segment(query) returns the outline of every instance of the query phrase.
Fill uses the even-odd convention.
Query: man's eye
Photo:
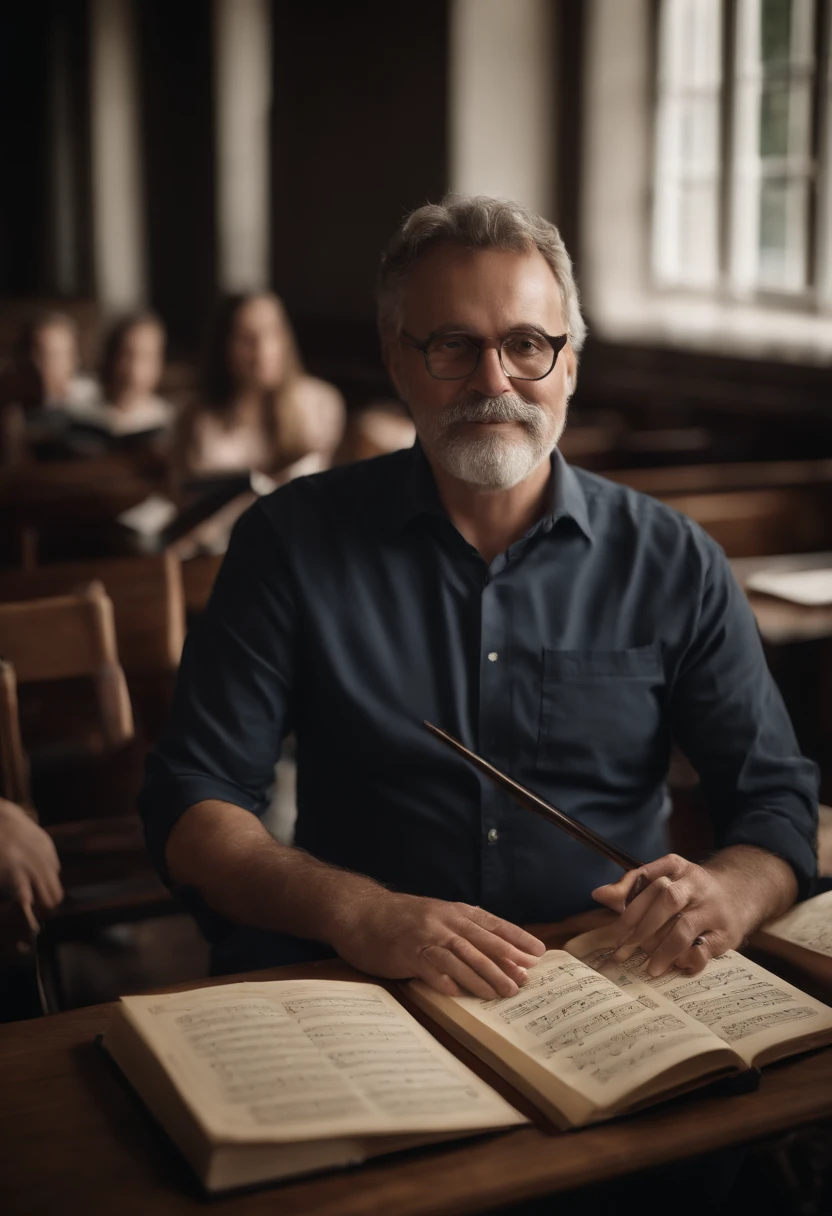
[[[517,335],[506,339],[504,346],[510,353],[514,353],[520,355],[532,355],[542,351],[542,345],[537,337]]]
[[[464,349],[470,345],[464,338],[454,337],[450,337],[434,343],[434,350],[445,352],[455,352]]]

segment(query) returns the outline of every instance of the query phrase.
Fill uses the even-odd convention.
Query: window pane
[[[760,196],[759,241],[759,282],[761,287],[778,290],[796,290],[805,285],[808,183],[801,181],[768,180],[763,183]]]
[[[761,289],[800,293],[807,287],[810,210],[809,203],[814,176],[812,100],[815,74],[813,36],[815,0],[738,0],[730,243],[731,276],[735,287],[743,291]]]
[[[761,17],[761,57],[764,64],[787,63],[791,55],[792,0],[764,0]]]
[[[663,283],[693,286],[714,286],[718,278],[718,210],[720,170],[720,99],[722,79],[722,0],[664,0],[661,10],[659,48],[659,93],[656,129],[655,198],[653,242],[653,265],[656,278]]]
[[[778,86],[765,88],[761,96],[760,115],[760,153],[762,157],[775,156],[787,157],[789,150],[789,108],[790,92],[787,86]]]

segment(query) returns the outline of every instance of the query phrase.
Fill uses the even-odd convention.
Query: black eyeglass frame
[[[408,343],[422,354],[427,372],[431,377],[440,381],[454,381],[466,379],[477,370],[485,344],[483,340],[476,339],[466,334],[450,335],[462,337],[476,348],[477,354],[473,367],[461,376],[437,376],[431,371],[428,360],[428,347],[437,335],[433,334],[420,343],[414,336],[403,330],[401,336],[407,339]],[[502,339],[497,347],[501,369],[508,379],[536,382],[545,378],[554,370],[558,356],[571,336],[570,330],[559,336],[548,335],[541,330],[534,329],[534,333],[548,342],[553,352],[552,362],[548,371],[537,377],[523,377],[510,374],[506,371],[502,358],[502,348],[508,338]]]

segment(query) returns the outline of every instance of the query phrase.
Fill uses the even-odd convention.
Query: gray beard
[[[507,490],[523,481],[542,460],[551,454],[564,430],[544,410],[514,394],[505,394],[496,398],[488,398],[478,394],[470,394],[446,408],[429,422],[426,438],[440,465],[446,473],[468,484],[491,490]],[[517,421],[523,425],[523,433],[510,436],[502,433],[486,434],[476,437],[453,434],[452,427],[461,422],[478,422]]]

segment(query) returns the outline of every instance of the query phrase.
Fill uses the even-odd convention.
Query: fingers
[[[664,876],[654,881],[630,906],[620,918],[617,938],[619,946],[634,944],[643,945],[655,934],[659,934],[664,927],[685,913],[689,916],[695,907],[692,899],[693,893],[684,881],[674,882]],[[693,933],[690,940],[697,934]]]
[[[674,965],[687,971],[696,972],[701,971],[708,961],[721,951],[717,947],[718,937],[714,933],[698,933],[691,919],[683,915],[652,954],[648,964],[648,973],[654,976],[662,975],[668,968]],[[693,945],[696,940],[699,944]]]
[[[427,963],[441,974],[446,975],[463,989],[484,1001],[493,1001],[495,996],[513,996],[518,991],[516,983],[487,958],[471,946],[470,962],[465,962],[455,950],[449,950],[448,946],[426,946],[421,953]]]
[[[644,866],[638,869],[629,871],[617,882],[604,885],[592,891],[592,896],[596,901],[617,912],[622,913],[632,897],[636,892],[636,887],[640,881],[647,881],[643,878],[644,872]]]
[[[425,981],[432,989],[446,996],[461,996],[462,991],[453,979],[448,975],[439,971],[425,960],[423,964],[416,973],[418,977]]]
[[[40,927],[34,912],[34,894],[28,876],[19,869],[12,878],[12,895],[23,911],[30,932],[36,933],[40,931]]]
[[[456,936],[445,945],[434,944],[426,946],[421,952],[424,957],[436,970],[449,976],[465,990],[483,999],[492,999],[497,996],[506,997],[515,995],[519,989],[518,982],[512,978],[495,962],[486,956],[464,937]]]
[[[539,956],[521,950],[474,922],[468,922],[461,926],[462,935],[466,938],[481,952],[509,974],[513,973],[506,964],[510,964],[525,973],[527,969],[535,965],[539,960]]]
[[[469,918],[486,930],[513,946],[519,951],[528,956],[530,965],[546,952],[546,945],[539,939],[520,927],[496,916],[481,908],[469,908],[467,911]]]

